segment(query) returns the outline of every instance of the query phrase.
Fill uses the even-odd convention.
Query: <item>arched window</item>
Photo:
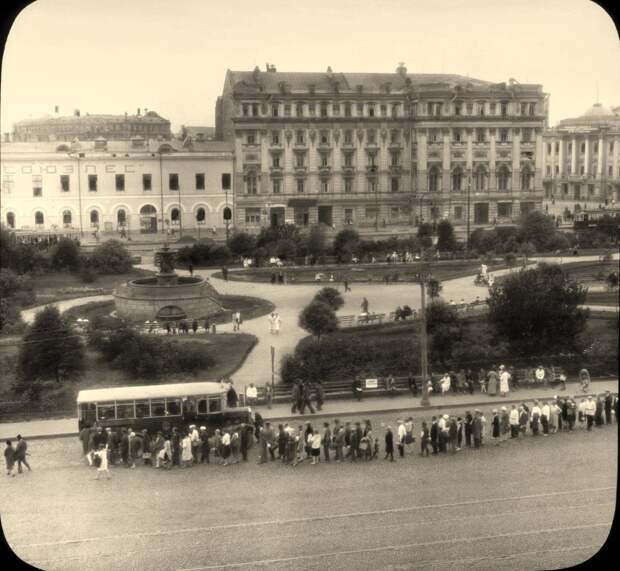
[[[64,210],[62,215],[63,223],[64,226],[70,226],[72,223],[72,214],[70,210]]]
[[[475,191],[485,191],[487,188],[487,172],[485,168],[481,165],[474,171],[474,187]]]
[[[16,228],[15,227],[15,216],[13,212],[8,212],[6,216],[7,226],[12,229]]]
[[[497,176],[498,186],[498,191],[506,191],[510,189],[510,172],[507,166],[503,165],[499,168]]]
[[[530,169],[526,165],[523,169],[521,173],[521,190],[532,190],[532,183],[533,177]]]
[[[206,217],[206,213],[204,208],[201,207],[197,209],[196,214],[196,221],[199,223],[205,223]]]
[[[171,211],[171,222],[174,224],[179,224],[180,220],[180,210],[177,208],[173,208]]]
[[[462,168],[458,167],[453,170],[452,175],[452,191],[460,192],[464,189],[462,187],[463,183],[463,173]]]
[[[229,207],[225,207],[223,210],[223,219],[226,221],[230,221],[232,218],[232,212],[230,208]]]
[[[140,210],[140,219],[141,233],[157,233],[157,210],[153,205],[147,204],[142,206]]]
[[[117,222],[118,226],[125,226],[127,217],[126,212],[124,209],[119,209],[117,212]]]
[[[43,225],[44,223],[44,215],[41,211],[37,211],[35,214],[35,224],[38,225]]]
[[[99,222],[99,215],[98,211],[94,210],[93,209],[90,213],[90,220],[91,226],[98,226]]]
[[[429,171],[428,178],[428,188],[430,192],[437,192],[439,189],[440,179],[440,175],[438,167],[432,167]]]

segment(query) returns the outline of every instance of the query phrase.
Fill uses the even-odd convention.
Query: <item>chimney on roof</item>
[[[137,109],[137,116],[140,116],[141,115],[141,111],[139,107]]]
[[[54,111],[57,115],[59,112],[59,107],[57,104],[54,109]]]
[[[76,117],[80,117],[80,111],[79,109],[75,109],[74,112],[74,116]]]
[[[404,63],[405,62],[399,62],[399,64],[396,70],[396,72],[400,75],[404,77],[407,73],[407,69]]]
[[[332,74],[333,73],[332,70],[331,66],[328,66],[327,71],[328,74]]]

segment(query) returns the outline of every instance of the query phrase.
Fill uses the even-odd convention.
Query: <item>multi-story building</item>
[[[232,211],[231,175],[233,170],[232,145],[226,142],[158,141],[136,137],[128,141],[107,141],[101,138],[88,142],[58,143],[2,143],[0,164],[1,174],[1,222],[14,230],[26,232],[49,231],[68,233],[77,232],[118,232],[122,229],[134,234],[149,234],[176,229],[192,233],[204,229],[223,229]]]
[[[566,220],[582,209],[597,208],[601,206],[612,206],[620,202],[620,106],[610,110],[597,102],[580,117],[561,120],[556,127],[545,132],[543,151],[543,183],[545,195],[545,206],[549,212],[561,216]]]
[[[138,136],[155,139],[159,138],[168,139],[172,137],[170,124],[169,120],[163,118],[154,111],[145,109],[143,114],[138,107],[136,115],[82,114],[77,109],[72,116],[59,116],[57,106],[55,116],[26,120],[15,123],[11,140],[24,142],[49,141],[71,141],[76,138],[82,141],[94,139],[101,136],[108,139],[121,140]]]
[[[248,230],[286,222],[304,226],[320,222],[338,229],[348,225],[370,231],[412,231],[417,224],[446,218],[452,221],[461,235],[468,229],[493,224],[514,224],[522,213],[542,206],[542,139],[547,120],[547,97],[540,85],[493,83],[456,75],[436,74],[409,74],[402,63],[394,73],[323,73],[279,73],[270,65],[265,72],[228,71],[216,108],[216,137],[235,143],[235,224]]]

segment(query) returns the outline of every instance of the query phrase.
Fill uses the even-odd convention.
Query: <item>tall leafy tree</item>
[[[452,251],[456,248],[457,242],[455,237],[454,228],[449,220],[441,220],[438,225],[437,230],[438,234],[437,249],[440,251]]]
[[[360,238],[358,232],[352,229],[346,228],[342,230],[335,236],[333,245],[334,253],[339,259],[348,258],[360,248]]]
[[[336,311],[341,308],[344,304],[344,300],[341,295],[339,291],[335,288],[331,287],[324,287],[314,296],[313,301],[321,302],[326,304]]]
[[[75,271],[80,270],[81,262],[79,247],[74,240],[67,238],[61,238],[54,248],[52,254],[52,266],[56,269]]]
[[[494,325],[499,339],[507,341],[514,352],[524,355],[539,355],[542,349],[546,352],[564,352],[580,350],[580,335],[585,328],[588,310],[579,307],[585,302],[587,289],[570,279],[558,264],[542,264],[538,267],[507,276],[503,281],[494,285],[488,298],[490,322]]]
[[[23,337],[18,357],[18,375],[21,381],[26,383],[52,379],[58,382],[78,378],[83,370],[84,366],[84,349],[82,341],[71,328],[68,322],[62,318],[57,308],[48,305],[36,315],[33,325],[29,328]]]
[[[337,318],[333,309],[325,303],[317,301],[313,301],[303,309],[299,316],[299,326],[316,337],[319,343],[323,335],[336,331],[338,324]]]

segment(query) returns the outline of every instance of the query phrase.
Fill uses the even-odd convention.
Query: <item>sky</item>
[[[334,72],[394,72],[401,60],[411,73],[456,73],[499,83],[513,78],[522,83],[540,83],[550,96],[550,126],[563,118],[578,116],[598,100],[607,107],[620,105],[620,42],[612,19],[597,5],[586,0],[314,0],[306,2],[279,0],[39,0],[20,13],[10,31],[2,61],[0,132],[10,132],[15,121],[53,114],[56,104],[64,116],[79,108],[82,113],[135,113],[137,108],[154,110],[172,122],[173,131],[184,125],[214,125],[215,101],[222,91],[226,69],[251,70],[257,65],[264,71],[267,61],[280,71],[325,71],[330,65]]]

